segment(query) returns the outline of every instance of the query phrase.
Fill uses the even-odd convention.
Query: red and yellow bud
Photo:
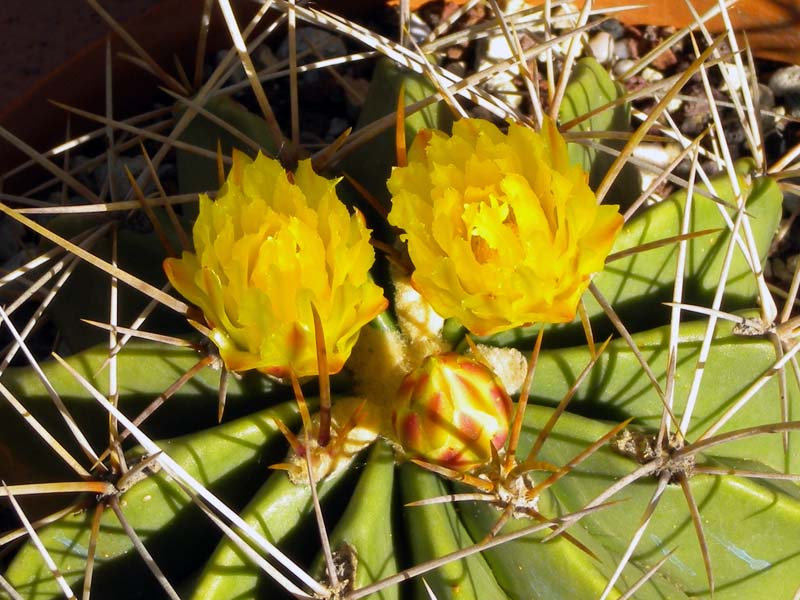
[[[492,446],[496,451],[505,444],[513,404],[503,386],[491,370],[475,360],[451,352],[427,357],[421,366],[408,374],[399,388],[392,416],[392,423],[396,439],[409,454],[418,456],[428,462],[460,471],[465,471],[488,463],[492,456]]]

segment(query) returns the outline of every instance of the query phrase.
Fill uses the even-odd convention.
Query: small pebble
[[[625,31],[624,26],[619,20],[611,18],[603,22],[599,25],[599,29],[602,31],[608,32],[614,40],[618,40],[623,37]]]
[[[515,52],[509,45],[504,35],[500,34],[489,37],[485,42],[484,51],[478,53],[478,70],[481,71],[515,56]],[[504,71],[499,73],[486,83],[486,89],[499,96],[512,107],[517,108],[521,105],[522,98],[514,81],[514,74],[510,71]]]
[[[642,189],[648,188],[657,176],[680,154],[681,150],[678,144],[669,144],[641,143],[633,150],[633,155],[640,160],[647,166],[640,166],[640,170],[642,181]]]
[[[743,83],[740,70],[734,64],[722,64],[719,66],[723,69],[726,79],[726,85],[723,87],[729,87],[730,91],[739,91],[742,87]],[[744,83],[746,86],[747,82],[745,79]]]
[[[664,79],[664,75],[660,72],[652,68],[647,67],[640,73],[643,79],[649,83],[653,83]]]
[[[683,105],[683,100],[676,97],[671,100],[667,105],[667,109],[670,113],[674,113],[678,111]]]
[[[612,70],[615,76],[619,78],[632,68],[635,64],[635,61],[628,59],[622,59],[615,63]]]
[[[600,64],[607,64],[611,59],[614,47],[614,43],[613,38],[609,32],[601,31],[591,37],[589,41],[589,46],[593,55]]]
[[[789,116],[796,119],[800,117],[800,94],[788,94],[785,98],[784,105],[785,103],[786,112]]]
[[[770,111],[775,105],[775,98],[770,88],[766,85],[759,83],[758,86],[758,107],[763,111]],[[775,117],[771,114],[766,114],[766,112],[762,112],[761,117],[762,127],[765,133],[775,128]]]
[[[634,150],[634,156],[643,161],[660,169],[666,168],[681,152],[680,146],[676,143],[667,144],[651,143],[644,142],[638,145]]]
[[[423,43],[431,32],[431,30],[427,23],[415,12],[412,12],[409,24],[409,32],[412,39],[419,44]]]
[[[768,84],[775,96],[780,97],[796,94],[800,94],[800,66],[793,65],[779,69],[771,76]]]
[[[503,34],[491,36],[487,40],[482,63],[486,64],[487,60],[489,64],[503,61],[514,56],[514,52]]]
[[[631,59],[630,48],[628,42],[624,39],[619,39],[614,44],[614,56],[618,59]]]
[[[776,129],[782,134],[785,129],[788,122],[784,117],[787,115],[786,106],[778,105],[774,107],[772,112],[776,115]]]
[[[762,109],[772,109],[775,105],[775,97],[771,89],[766,85],[760,83],[758,84],[759,98],[759,104]]]

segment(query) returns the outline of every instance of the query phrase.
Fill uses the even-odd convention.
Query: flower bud
[[[427,357],[419,368],[408,374],[399,388],[392,416],[392,424],[397,440],[409,454],[420,456],[428,462],[460,471],[465,471],[487,463],[492,457],[492,446],[499,450],[507,439],[512,402],[502,385],[490,369],[470,358],[452,352]]]

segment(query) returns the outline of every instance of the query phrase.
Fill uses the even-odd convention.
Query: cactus
[[[797,593],[799,500],[795,415],[800,397],[791,314],[796,285],[779,314],[763,270],[783,214],[782,171],[791,155],[769,170],[758,143],[758,113],[744,87],[730,93],[753,142],[751,159],[731,160],[710,90],[716,147],[683,137],[659,119],[690,76],[718,68],[745,76],[740,57],[720,54],[713,40],[684,73],[650,91],[658,104],[632,128],[630,99],[596,60],[573,61],[570,46],[587,28],[583,13],[536,51],[568,53],[546,102],[533,93],[524,113],[479,74],[462,78],[436,65],[436,39],[418,52],[340,16],[290,2],[274,2],[275,15],[288,21],[291,97],[297,96],[296,18],[332,30],[381,53],[356,131],[316,152],[299,144],[297,104],[290,102],[286,123],[254,80],[256,113],[212,91],[227,63],[167,117],[173,133],[131,173],[109,149],[108,161],[128,182],[109,201],[40,154],[77,198],[73,212],[104,210],[97,220],[79,219],[55,205],[38,213],[65,213],[48,220],[4,200],[0,212],[38,237],[37,257],[0,279],[20,300],[0,310],[12,344],[0,368],[1,597],[18,598],[385,598],[790,598]],[[653,131],[677,137],[690,166],[686,181],[665,169],[677,190],[664,199],[642,188],[631,152]],[[548,8],[503,13],[460,34],[503,38],[552,18]],[[64,332],[52,355],[31,348],[40,312]],[[176,162],[181,194],[167,196],[157,168],[169,146],[178,138]],[[520,48],[488,71],[530,77]],[[132,210],[134,198],[150,226],[134,228],[135,218],[106,216]],[[468,114],[462,96],[497,117],[496,123]],[[30,322],[16,311],[31,292],[38,304]],[[707,176],[700,154],[714,161],[723,172]],[[239,59],[251,75],[252,61],[240,48]],[[76,301],[101,291],[108,301]]]

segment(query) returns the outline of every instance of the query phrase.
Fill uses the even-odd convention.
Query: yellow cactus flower
[[[184,252],[181,259],[167,259],[163,265],[170,282],[188,300],[201,308],[226,367],[234,371],[256,370],[279,377],[288,376],[290,367],[299,377],[317,374],[316,350],[312,303],[320,315],[325,337],[329,371],[334,374],[343,367],[363,326],[387,307],[381,288],[372,282],[368,272],[375,259],[363,217],[358,211],[352,215],[336,195],[335,182],[314,174],[310,161],[301,161],[295,173],[288,175],[277,161],[260,155],[254,161],[234,150],[232,169],[215,202],[201,194],[199,215],[193,229],[195,253]]]
[[[389,222],[402,229],[415,270],[411,282],[441,316],[457,318],[471,331],[481,336],[537,322],[555,323],[571,321],[592,275],[602,269],[623,221],[616,206],[597,205],[596,197],[588,185],[586,172],[568,162],[566,144],[552,120],[546,119],[539,133],[519,124],[511,124],[507,135],[485,119],[464,119],[455,123],[452,137],[435,130],[422,130],[409,150],[407,167],[395,168],[387,185],[394,198]]]

